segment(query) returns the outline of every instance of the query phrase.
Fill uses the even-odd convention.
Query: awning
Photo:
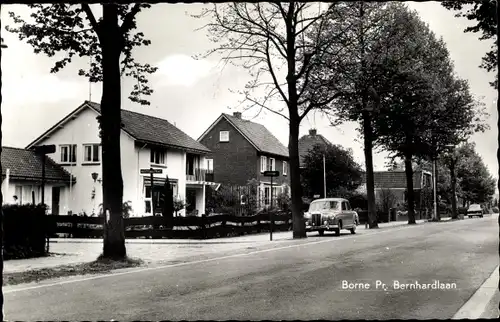
[[[166,178],[153,177],[153,184],[156,186],[162,186],[165,184],[165,180]],[[145,176],[143,177],[144,181],[144,185],[147,186],[151,186],[151,181],[150,176]],[[171,179],[169,178],[170,185],[171,184],[176,184],[178,183],[178,179]]]

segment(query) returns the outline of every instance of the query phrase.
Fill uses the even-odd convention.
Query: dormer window
[[[153,149],[155,148],[151,149],[150,160],[151,164],[161,165],[165,165],[165,150],[161,149]]]
[[[229,131],[220,131],[220,142],[229,142]]]

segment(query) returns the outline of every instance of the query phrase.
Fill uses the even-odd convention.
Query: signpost
[[[45,171],[46,155],[49,154],[55,153],[56,149],[56,145],[40,145],[42,146],[37,146],[33,147],[33,150],[42,157],[42,177],[41,198],[41,205],[45,205],[44,201],[45,193]]]
[[[154,202],[155,204],[154,197],[154,187],[153,174],[162,174],[162,169],[158,169],[151,168],[147,169],[140,169],[140,174],[150,174],[151,195],[151,197],[152,202],[151,203],[151,207],[152,215],[155,216],[155,207]]]
[[[267,177],[270,177],[271,189],[270,187],[271,193],[270,192],[271,198],[271,207],[270,205],[271,211],[269,212],[270,224],[270,239],[272,242],[273,224],[272,216],[273,204],[273,177],[278,177],[279,175],[279,171],[264,171],[263,175]]]

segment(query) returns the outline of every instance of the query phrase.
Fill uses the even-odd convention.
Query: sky
[[[243,112],[243,118],[263,124],[287,147],[288,141],[288,121],[282,117],[269,112],[260,112],[256,109],[244,110],[240,102],[241,96],[234,92],[242,89],[250,77],[246,70],[227,65],[224,69],[216,56],[194,61],[193,55],[201,54],[214,47],[203,30],[196,30],[207,22],[190,16],[200,12],[204,4],[157,4],[137,16],[137,26],[153,44],[135,50],[137,60],[159,67],[158,72],[148,78],[154,91],[150,98],[151,106],[141,106],[131,102],[127,98],[134,82],[128,78],[122,80],[122,108],[167,119],[196,140],[221,113]],[[100,102],[101,84],[90,84],[82,77],[78,76],[78,69],[89,63],[89,58],[80,58],[56,75],[49,72],[56,59],[35,54],[32,47],[18,39],[17,35],[5,31],[3,26],[13,24],[8,15],[9,10],[27,18],[30,11],[24,5],[1,5],[2,36],[9,49],[2,50],[2,116],[3,146],[24,147],[86,100]],[[491,129],[484,133],[476,134],[470,139],[476,143],[476,148],[493,176],[498,177],[496,153],[498,147],[497,132],[496,91],[488,85],[495,75],[479,68],[482,56],[489,50],[491,42],[478,40],[478,35],[462,32],[471,23],[466,19],[454,17],[454,13],[445,9],[437,2],[407,2],[410,8],[417,10],[422,20],[426,22],[438,37],[443,37],[459,76],[469,81],[471,92],[482,101],[490,114],[488,121]],[[309,129],[314,128],[331,142],[352,149],[355,160],[364,167],[364,156],[361,138],[356,130],[358,124],[346,123],[335,128],[319,113],[310,113],[301,125],[300,135],[307,134]],[[374,167],[376,171],[385,170],[387,152],[379,151],[374,154]],[[97,15],[99,8],[93,5]]]

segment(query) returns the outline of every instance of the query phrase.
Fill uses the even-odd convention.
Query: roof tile
[[[287,157],[289,156],[287,148],[264,126],[260,124],[232,116],[228,114],[224,113],[222,114],[239,130],[262,152]]]
[[[201,153],[210,153],[209,149],[176,127],[166,120],[159,118],[131,111],[122,109],[121,114],[123,126],[123,129],[137,140],[140,141],[150,142],[177,148],[191,150]],[[86,101],[86,102],[100,114],[100,104],[93,102]]]
[[[42,156],[38,155],[33,151],[19,148],[7,147],[2,147],[1,159],[2,165],[2,176],[6,176],[6,170],[10,168],[10,177],[13,178],[17,177],[22,178],[36,180],[41,180],[42,176]],[[71,174],[49,157],[45,155],[46,159],[45,177],[47,181],[67,182],[69,185]]]
[[[406,189],[406,176],[405,171],[374,171],[374,178],[375,188],[389,189],[390,188],[397,188]],[[413,174],[413,185],[414,189],[419,189],[421,184],[421,171],[415,171]],[[362,173],[362,184],[366,184],[366,173]]]
[[[331,145],[331,143],[325,138],[321,135],[319,134],[315,134],[313,135],[309,134],[301,137],[298,142],[299,150],[300,166],[303,167],[305,166],[304,162],[304,158],[315,145]]]

